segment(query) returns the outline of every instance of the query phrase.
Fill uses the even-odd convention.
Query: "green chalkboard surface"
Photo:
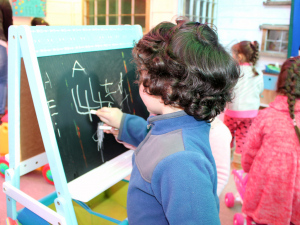
[[[90,114],[90,109],[98,109],[102,107],[119,107],[123,112],[138,115],[146,119],[149,115],[145,106],[140,98],[138,90],[138,85],[133,82],[136,80],[135,69],[135,65],[131,62],[132,58],[132,48],[100,51],[42,57],[38,57],[38,61],[42,78],[48,106],[50,113],[55,134],[63,165],[67,180],[69,182],[119,155],[128,150],[121,144],[117,143],[112,135],[108,134],[104,134],[103,142],[100,148],[98,144],[97,126],[100,121],[97,116]]]

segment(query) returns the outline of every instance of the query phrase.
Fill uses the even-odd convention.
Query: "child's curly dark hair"
[[[137,65],[137,73],[142,74],[138,83],[143,84],[148,94],[162,97],[164,104],[173,106],[183,108],[186,113],[198,119],[209,121],[214,118],[224,110],[226,103],[232,100],[232,90],[236,83],[239,77],[239,67],[237,63],[225,50],[219,42],[216,34],[208,25],[195,22],[187,22],[183,20],[177,20],[177,25],[169,22],[164,22],[159,24],[143,37],[135,46],[133,50],[133,59]]]

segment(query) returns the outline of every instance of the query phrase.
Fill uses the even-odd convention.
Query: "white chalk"
[[[98,111],[94,110],[90,110],[90,113],[96,115],[96,112]]]
[[[105,130],[111,130],[112,127],[110,126],[98,126],[98,129]]]
[[[110,126],[98,126],[98,129],[103,130],[111,130],[112,127]],[[116,128],[114,128],[114,130],[119,130]]]

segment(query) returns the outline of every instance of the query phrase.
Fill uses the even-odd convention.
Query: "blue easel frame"
[[[37,58],[38,57],[86,52],[127,48],[131,48],[142,36],[142,28],[138,25],[126,26],[75,26],[47,27],[11,26],[9,29],[9,76],[8,84],[9,98],[9,133],[10,165],[6,175],[6,181],[14,187],[19,189],[20,187],[20,126],[20,86],[21,58],[23,57],[31,93],[44,145],[54,182],[58,198],[54,201],[58,213],[64,217],[67,225],[77,225],[77,221],[72,203],[72,199],[68,189],[67,183],[51,119],[44,90]],[[7,216],[13,219],[17,219],[16,201],[7,195]]]

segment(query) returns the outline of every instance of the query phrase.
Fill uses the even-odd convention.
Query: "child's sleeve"
[[[147,134],[147,121],[145,120],[141,117],[124,113],[122,118],[121,123],[119,130],[119,133],[117,138],[121,141],[125,142],[132,145],[136,147],[143,141]]]
[[[164,210],[167,219],[170,225],[195,224],[211,224],[216,225],[220,224],[219,215],[219,199],[214,193],[214,179],[216,175],[211,164],[196,153],[192,152],[184,151],[170,155],[158,164],[153,173],[151,184],[155,196],[162,206]]]
[[[259,150],[262,144],[263,136],[263,129],[265,117],[266,116],[264,112],[263,113],[264,110],[260,111],[257,116],[254,120],[249,129],[247,137],[247,140],[244,146],[244,148],[242,152],[242,158],[241,163],[244,171],[248,173],[255,158],[257,153]]]

